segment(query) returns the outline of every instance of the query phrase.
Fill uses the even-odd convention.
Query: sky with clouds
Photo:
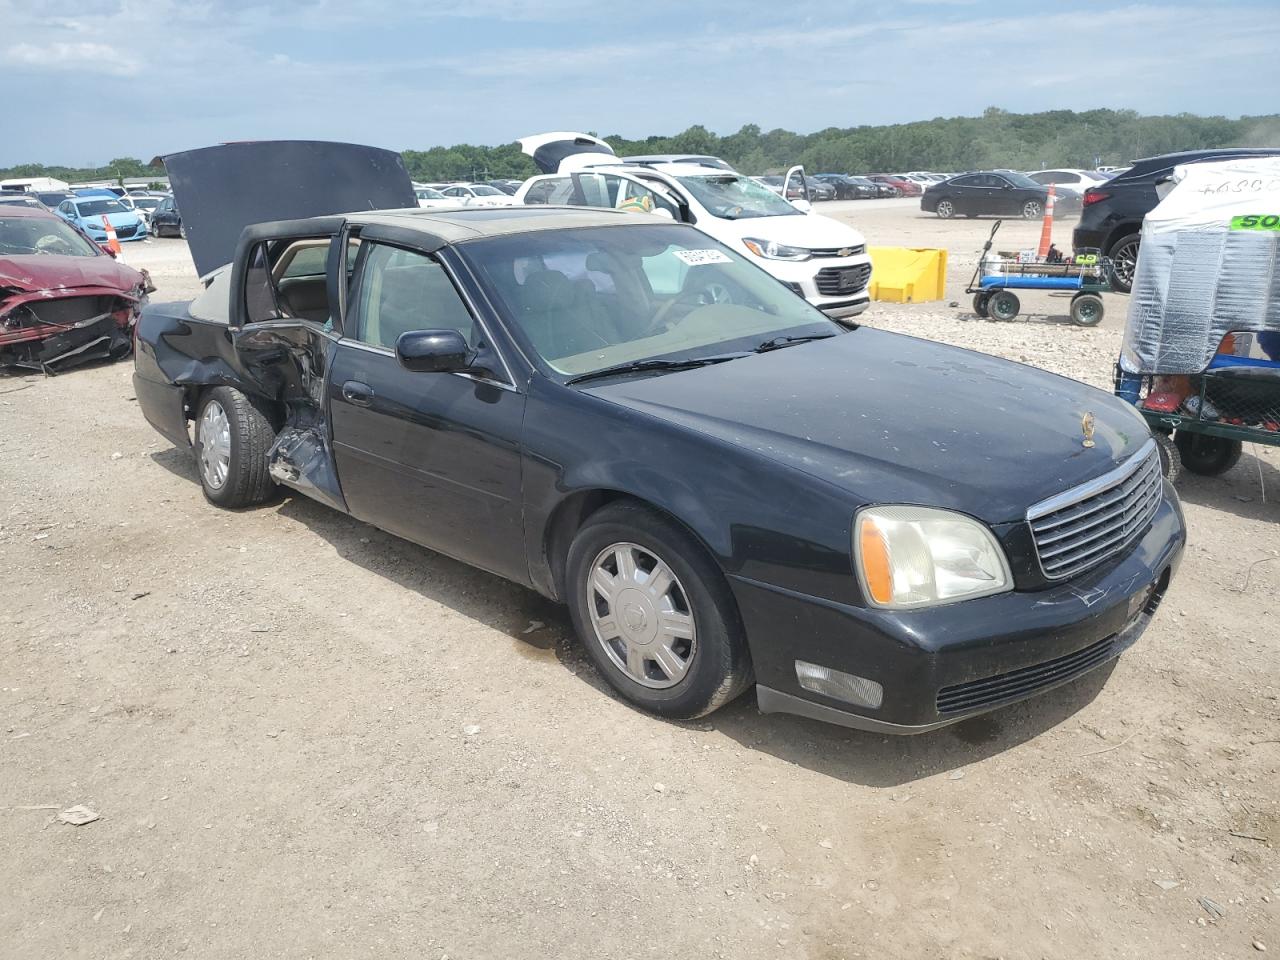
[[[677,132],[695,123],[728,134],[748,122],[800,131],[976,114],[992,104],[1014,111],[1106,107],[1233,116],[1280,112],[1280,0],[1221,0],[1148,4],[1116,2],[1004,3],[993,0],[798,0],[764,3],[747,0],[459,0],[446,4],[428,0],[69,0],[56,5],[0,0],[0,61],[7,67],[0,167],[23,162],[86,165],[121,156],[143,157],[236,139],[303,138],[346,140],[400,149],[466,142],[495,144],[547,129],[578,129],[632,136]]]

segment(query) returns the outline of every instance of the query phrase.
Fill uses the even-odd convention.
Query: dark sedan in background
[[[807,177],[812,191],[813,184],[817,182],[828,185],[834,190],[834,199],[841,200],[870,199],[880,195],[877,186],[862,178],[857,178],[842,174],[815,174]]]
[[[185,236],[180,213],[173,196],[167,196],[162,198],[159,204],[151,213],[151,235],[156,238],[163,237],[178,237]]]
[[[1017,216],[1029,219],[1037,219],[1043,216],[1047,200],[1047,188],[1022,174],[1006,172],[977,172],[958,176],[927,187],[921,198],[921,209],[944,219],[960,216],[972,217],[982,215]]]
[[[1084,191],[1082,216],[1073,234],[1074,253],[1100,251],[1112,261],[1112,289],[1126,293],[1131,289],[1140,243],[1140,234],[1143,218],[1158,204],[1157,186],[1167,182],[1177,165],[1235,159],[1244,157],[1280,155],[1280,148],[1224,148],[1167,154],[1137,161],[1133,166],[1104,184]]]

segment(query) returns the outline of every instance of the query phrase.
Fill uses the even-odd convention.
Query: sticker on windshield
[[[721,263],[732,263],[731,258],[721,251],[714,249],[703,249],[701,250],[681,250],[673,251],[674,255],[687,265],[692,266]]]

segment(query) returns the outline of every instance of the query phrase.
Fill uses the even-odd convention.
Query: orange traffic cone
[[[1043,260],[1047,256],[1052,245],[1051,239],[1054,207],[1055,203],[1055,189],[1054,184],[1048,185],[1047,198],[1044,214],[1041,237],[1038,252],[1038,258]]]
[[[110,222],[107,215],[102,215],[102,219],[107,238],[106,247],[114,254],[119,255],[122,251],[114,227]]]

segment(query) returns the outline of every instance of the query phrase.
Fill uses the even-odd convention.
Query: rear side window
[[[560,205],[573,203],[573,181],[567,177],[562,178],[550,178],[539,181],[531,185],[525,196],[525,204],[549,204]]]

